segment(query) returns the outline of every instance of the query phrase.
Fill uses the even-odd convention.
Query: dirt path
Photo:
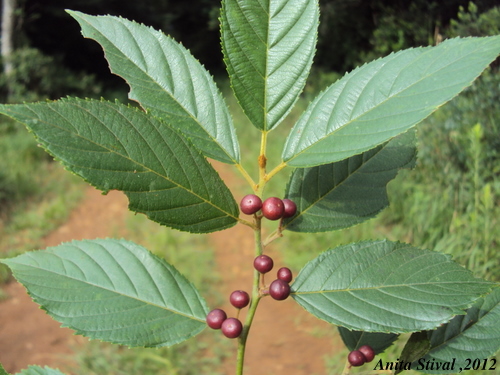
[[[249,338],[246,359],[245,375],[303,375],[325,374],[324,357],[336,351],[332,344],[331,336],[322,333],[332,331],[332,327],[313,318],[290,299],[280,302],[275,301],[270,298],[264,298],[259,306]],[[56,367],[62,367],[65,361],[70,361],[71,353],[69,347],[83,339],[74,335],[70,329],[63,329],[32,302],[21,285],[13,281],[5,289],[10,298],[0,304],[0,361],[9,372],[16,373],[30,364],[46,365]],[[67,223],[47,237],[45,241],[45,246],[54,246],[66,241],[72,240],[123,236],[119,228],[124,228],[124,220],[128,214],[127,201],[123,194],[118,192],[111,192],[106,196],[102,196],[96,189],[89,188],[83,202],[71,215]],[[238,225],[229,230],[214,233],[211,238],[217,251],[216,259],[224,281],[225,290],[221,291],[227,295],[238,288],[247,290],[251,287],[253,251],[253,235],[250,229]],[[225,365],[226,374],[234,374],[234,360],[230,358]],[[278,268],[281,264],[277,254],[272,253],[272,245],[269,254],[273,257]],[[227,311],[235,311],[228,304]]]

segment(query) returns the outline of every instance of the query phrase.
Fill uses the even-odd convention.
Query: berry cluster
[[[221,309],[215,309],[210,311],[206,318],[207,325],[213,329],[220,329],[225,336],[229,338],[235,338],[239,337],[243,329],[243,326],[241,322],[238,318],[228,318],[226,312]],[[229,300],[232,305],[238,309],[248,306],[251,298],[247,292],[240,290],[236,290],[231,293]]]
[[[268,293],[272,298],[279,301],[284,300],[289,296],[291,291],[289,283],[291,282],[293,277],[292,273],[290,269],[286,267],[283,267],[278,270],[277,275],[277,279],[272,282],[269,286]],[[274,265],[272,258],[266,255],[261,255],[256,257],[254,261],[254,268],[262,274],[269,273],[267,272],[271,271]]]
[[[348,356],[348,360],[351,365],[356,367],[361,366],[366,363],[370,362],[374,359],[375,353],[371,346],[367,345],[362,346],[356,350],[351,351]]]
[[[249,215],[253,215],[262,210],[262,215],[269,220],[273,220],[273,221],[294,216],[297,210],[297,207],[295,203],[289,199],[282,199],[275,197],[268,198],[262,202],[261,198],[253,194],[244,196],[240,203],[240,208],[243,213]]]
[[[228,318],[226,312],[221,309],[214,309],[207,314],[206,321],[208,326],[213,329],[220,329],[225,336],[229,338],[236,338],[240,336],[243,330],[243,326],[240,320],[234,317]],[[291,291],[289,283],[292,281],[293,277],[291,270],[286,267],[281,267],[277,273],[277,279],[272,282],[265,294],[269,294],[273,299],[281,301],[289,297]],[[229,298],[230,304],[239,310],[248,306],[250,302],[250,295],[246,292],[241,290],[237,290],[232,292]],[[274,263],[273,259],[266,255],[259,255],[254,260],[254,268],[262,274],[267,273],[272,270]]]

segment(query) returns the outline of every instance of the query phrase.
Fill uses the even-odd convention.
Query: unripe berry
[[[374,359],[375,355],[375,353],[372,347],[368,345],[364,345],[357,349],[364,355],[366,359],[366,362],[370,362]]]
[[[261,198],[256,195],[252,194],[249,194],[242,198],[241,202],[240,203],[240,208],[243,213],[249,215],[251,215],[259,211],[262,207],[262,202]]]
[[[293,277],[292,273],[290,269],[286,267],[283,267],[279,269],[277,273],[277,278],[286,282],[286,283],[290,283],[292,281]]]
[[[283,199],[282,201],[284,205],[284,212],[283,216],[284,218],[288,218],[294,216],[297,210],[297,208],[296,203],[289,199]]]
[[[269,293],[272,298],[279,301],[284,300],[289,296],[291,291],[290,288],[289,284],[285,281],[278,279],[272,282],[269,287]]]
[[[254,268],[261,273],[264,274],[272,270],[274,263],[271,257],[270,257],[266,255],[259,255],[261,256],[257,256],[254,260]]]
[[[361,366],[366,362],[366,358],[363,353],[358,350],[353,350],[355,351],[350,352],[348,356],[348,360],[351,365],[356,367]]]
[[[283,217],[284,211],[284,204],[282,200],[276,197],[270,197],[265,200],[262,205],[262,213],[267,219],[272,220],[277,220]]]
[[[215,309],[208,313],[206,320],[207,324],[210,328],[215,329],[220,329],[222,325],[223,322],[227,319],[227,315],[226,314],[223,310],[219,309]]]
[[[249,304],[250,298],[247,292],[239,290],[232,292],[229,299],[231,304],[235,307],[238,308],[243,308],[247,306]]]
[[[222,323],[221,330],[224,335],[229,338],[235,338],[239,337],[242,331],[243,327],[241,322],[236,318],[228,318]]]

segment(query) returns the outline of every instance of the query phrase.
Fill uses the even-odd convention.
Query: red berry
[[[361,366],[366,362],[366,358],[362,352],[358,350],[353,350],[355,351],[350,352],[348,356],[348,360],[351,365],[356,367]]]
[[[221,328],[222,332],[226,337],[231,338],[235,338],[239,337],[241,333],[243,328],[242,324],[238,319],[234,318],[227,318],[222,324]]]
[[[254,268],[261,273],[264,274],[272,270],[274,263],[271,257],[270,257],[266,255],[259,255],[261,256],[257,256],[254,260]]]
[[[262,205],[262,213],[267,219],[272,220],[277,220],[283,217],[284,211],[284,204],[282,200],[278,198],[274,197],[270,197],[265,200]]]
[[[290,269],[286,267],[283,267],[279,269],[277,273],[277,278],[286,282],[289,283],[292,281],[293,277],[292,273]]]
[[[278,279],[272,282],[269,287],[269,293],[273,299],[278,300],[278,301],[285,300],[290,294],[290,288],[289,284],[285,281]]]
[[[243,308],[247,306],[249,304],[250,298],[247,292],[239,290],[232,292],[229,299],[231,304],[235,307],[238,308]]]
[[[240,203],[240,208],[243,213],[249,215],[251,215],[259,211],[262,207],[262,202],[261,198],[253,194],[249,194],[242,198],[242,199]]]
[[[370,362],[374,359],[375,355],[375,353],[372,347],[368,345],[364,345],[357,349],[365,356],[366,360],[366,362]]]
[[[288,218],[294,216],[297,210],[297,206],[296,205],[292,200],[288,199],[283,199],[284,208],[284,212],[283,216],[284,218]]]
[[[215,329],[220,329],[222,325],[223,322],[227,319],[227,315],[226,314],[223,310],[219,309],[215,309],[208,313],[206,320],[207,324],[210,328]]]

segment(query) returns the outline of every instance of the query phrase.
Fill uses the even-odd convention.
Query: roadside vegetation
[[[444,106],[417,128],[420,142],[417,166],[413,171],[402,171],[387,189],[391,205],[375,219],[341,232],[331,232],[310,237],[295,233],[286,233],[284,240],[275,245],[292,270],[318,254],[310,253],[309,248],[325,249],[364,239],[386,238],[408,242],[420,247],[447,252],[477,275],[493,281],[500,281],[500,238],[498,234],[500,215],[500,109],[497,101],[500,96],[500,65],[498,61],[466,92]],[[72,209],[80,202],[86,185],[54,163],[24,128],[1,117],[0,129],[0,257],[9,257],[15,253],[40,248],[43,237],[66,220]],[[218,364],[224,357],[223,351],[207,356],[195,356],[196,352],[207,350],[213,335],[209,337],[191,341],[173,348],[154,351],[143,349],[126,350],[117,346],[93,342],[78,350],[76,374],[119,374],[126,373],[187,375],[198,373],[216,374]],[[103,95],[124,98],[124,92],[107,93],[95,76],[67,73],[64,80],[58,79],[63,62],[48,57],[33,49],[24,49],[18,53],[18,70],[10,100],[17,102],[39,100],[71,94],[96,97]],[[213,262],[213,250],[206,251],[206,240],[179,232],[167,231],[139,216],[132,217],[129,227],[130,239],[158,252],[182,271],[184,256],[186,265],[191,257],[201,257],[209,264]],[[403,20],[394,21],[394,13],[387,12],[387,27],[378,26],[370,39],[372,50],[350,57],[350,61],[358,63],[396,49],[407,48],[411,42],[434,41],[429,32],[409,38],[408,34],[417,21]],[[500,6],[481,13],[473,4],[461,9],[456,19],[441,31],[442,37],[495,35],[500,33]],[[279,154],[287,133],[313,94],[335,81],[342,74],[323,68],[313,73],[303,96],[286,123],[270,135],[274,151]],[[244,114],[240,112],[226,80],[220,79],[237,127],[243,153],[254,150],[255,134]],[[191,278],[202,292],[215,302],[222,297],[210,294],[203,286],[215,283],[213,273],[191,274]],[[337,357],[327,359],[331,373],[340,373]],[[0,265],[0,284],[10,279],[7,269]],[[283,186],[286,174],[275,179],[276,186]],[[274,189],[271,184],[269,194],[280,196],[284,193]],[[181,253],[167,251],[181,246],[185,250]],[[222,340],[213,347],[224,348]],[[1,76],[0,85],[7,85],[6,80]],[[242,189],[237,201],[246,193]],[[332,328],[331,336],[335,338],[336,330]],[[347,352],[335,356],[345,356]]]

